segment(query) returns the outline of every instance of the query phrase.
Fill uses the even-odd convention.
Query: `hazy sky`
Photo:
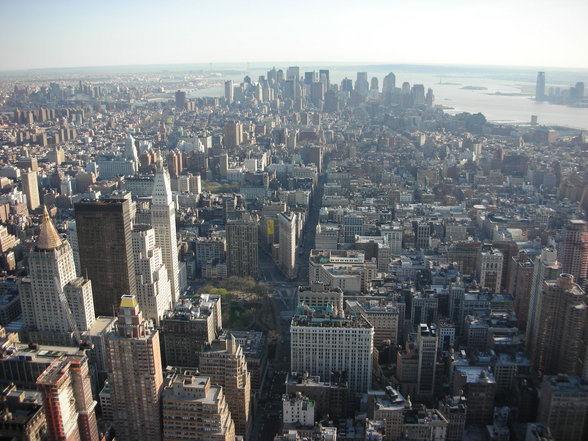
[[[163,1],[141,0],[0,0],[0,70],[25,68],[182,63],[313,61],[372,63],[477,64],[552,67],[588,68],[588,0],[381,0],[324,0],[171,0]]]

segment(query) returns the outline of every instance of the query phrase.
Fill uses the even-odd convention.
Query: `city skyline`
[[[388,63],[508,66],[588,69],[588,60],[577,56],[577,46],[588,39],[588,29],[582,25],[582,18],[588,14],[588,4],[578,0],[532,2],[525,0],[513,4],[501,1],[466,2],[462,0],[451,0],[440,5],[429,0],[422,0],[406,5],[395,2],[372,2],[359,8],[352,2],[303,2],[277,10],[264,0],[248,6],[232,1],[220,9],[215,3],[175,1],[169,3],[132,1],[116,4],[110,1],[79,4],[65,0],[49,3],[32,1],[0,4],[0,37],[12,43],[5,48],[0,70],[77,67],[209,63],[232,62],[236,63],[283,62],[286,47],[289,60],[295,62]],[[26,17],[26,29],[21,25]],[[532,43],[522,47],[523,41]]]

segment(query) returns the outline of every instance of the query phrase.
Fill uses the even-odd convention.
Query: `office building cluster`
[[[584,82],[578,82],[573,86],[566,88],[559,86],[546,86],[546,72],[538,72],[537,76],[535,94],[535,100],[541,102],[545,101],[555,104],[563,104],[578,107],[584,107],[588,106],[588,101],[585,95],[585,87]]]
[[[332,68],[308,71],[292,66],[237,80],[229,73],[214,82],[222,97],[194,97],[194,83],[204,81],[191,72],[183,76],[167,72],[84,77],[41,74],[0,80],[0,408],[0,438],[30,440],[176,440],[519,441],[580,441],[587,438],[588,398],[588,173],[584,165],[588,143],[586,133],[534,125],[519,126],[488,122],[482,114],[450,114],[436,104],[432,88],[397,80],[395,73],[370,77],[366,71],[337,82]],[[537,100],[566,95],[562,102],[581,105],[584,92],[579,82],[569,94],[546,93],[545,76],[539,74]]]

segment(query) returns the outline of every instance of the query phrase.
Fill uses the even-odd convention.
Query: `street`
[[[287,280],[269,254],[263,252],[259,252],[259,262],[262,278],[271,286],[273,293],[272,299],[274,315],[276,313],[276,321],[279,325],[279,335],[274,358],[268,363],[268,374],[260,392],[250,437],[251,441],[271,441],[280,430],[282,418],[282,407],[281,398],[285,390],[285,378],[290,369],[290,322],[296,306],[298,285],[308,284],[308,258],[310,251],[314,246],[314,237],[321,203],[324,181],[321,175],[315,194],[311,199],[307,220],[300,239],[301,254],[297,255],[297,278],[292,281]]]

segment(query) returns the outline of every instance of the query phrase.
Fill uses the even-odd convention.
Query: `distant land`
[[[150,65],[90,66],[9,70],[0,70],[0,76],[19,76],[53,74],[90,74],[159,73],[178,73],[185,72],[215,75],[231,76],[253,72],[261,72],[269,70],[274,66],[284,68],[295,65],[300,67],[302,71],[306,70],[331,69],[335,71],[357,72],[362,71],[377,75],[392,72],[396,74],[409,73],[418,73],[434,75],[438,76],[443,84],[447,84],[444,80],[450,81],[452,76],[462,77],[467,76],[488,78],[499,80],[507,80],[527,82],[535,82],[538,71],[546,71],[549,84],[568,84],[580,81],[588,82],[588,69],[527,67],[478,65],[418,64],[361,64],[330,62],[312,62],[276,61],[274,62],[235,63],[154,64]]]

